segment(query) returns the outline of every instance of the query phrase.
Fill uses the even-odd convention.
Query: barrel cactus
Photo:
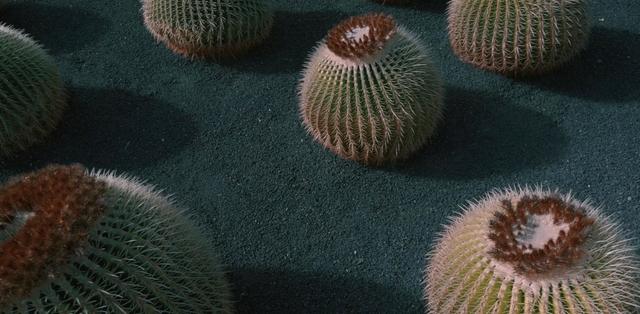
[[[511,75],[520,75],[537,74],[547,72],[570,60],[585,47],[589,33],[589,23],[586,0],[517,0],[513,1],[499,0],[492,2],[481,0],[453,0],[449,3],[448,14],[450,43],[455,53],[464,61],[484,69]]]
[[[155,38],[177,53],[190,58],[214,58],[234,56],[244,53],[264,41],[271,31],[273,20],[273,12],[260,0],[220,0],[216,1],[198,0],[142,0],[142,7],[145,25]]]
[[[300,101],[300,112],[304,125],[313,138],[341,157],[370,165],[379,165],[407,158],[432,137],[442,116],[443,102],[443,86],[438,72],[432,63],[428,53],[417,37],[396,23],[392,17],[380,14],[368,14],[347,19],[334,27],[314,51],[305,67],[299,89]]]
[[[66,166],[51,166],[12,180],[0,189],[0,313],[227,313],[231,311],[229,292],[220,264],[210,253],[203,238],[182,211],[176,209],[172,202],[151,187],[133,179],[104,172],[89,172],[79,165]]]
[[[53,60],[41,46],[24,33],[11,27],[0,24],[0,157],[7,157],[25,149],[42,140],[56,127],[66,106],[66,98],[62,80],[57,67]]]
[[[448,226],[431,255],[427,270],[425,292],[430,310],[434,313],[628,313],[640,307],[640,275],[639,261],[634,248],[621,232],[621,228],[589,203],[576,200],[572,196],[539,189],[524,188],[495,191],[477,202],[471,204]]]

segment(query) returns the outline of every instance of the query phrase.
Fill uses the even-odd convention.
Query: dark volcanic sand
[[[640,67],[640,2],[628,0],[600,0],[593,2],[593,34],[588,49],[564,69],[535,80],[515,80],[478,70],[459,61],[451,52],[446,36],[445,0],[423,0],[424,4],[405,7],[382,6],[365,0],[271,0],[277,11],[276,25],[270,41],[245,58],[223,64],[187,61],[157,44],[143,26],[139,1],[42,0],[10,2],[0,15],[0,20],[24,29],[42,43],[57,60],[71,94],[70,107],[59,130],[46,142],[1,167],[1,179],[51,163],[82,162],[85,166],[118,170],[145,178],[173,195],[202,220],[223,262],[228,265],[239,312],[300,313],[304,312],[423,313],[422,282],[425,255],[441,227],[465,200],[476,198],[493,188],[517,184],[539,184],[575,193],[580,198],[589,198],[620,218],[635,237],[640,237]],[[447,84],[447,117],[437,139],[408,163],[394,168],[372,169],[337,158],[307,137],[298,117],[296,89],[305,57],[331,26],[347,16],[372,11],[384,11],[421,36],[430,48]]]

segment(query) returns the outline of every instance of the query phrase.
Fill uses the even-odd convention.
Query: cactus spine
[[[443,88],[438,72],[432,63],[426,50],[415,36],[397,24],[391,17],[379,13],[349,18],[333,28],[312,54],[305,68],[300,86],[300,112],[304,125],[314,139],[341,157],[370,165],[378,165],[406,158],[421,147],[433,135],[442,115],[442,100]]]
[[[627,313],[639,307],[640,270],[635,249],[623,235],[619,226],[611,221],[588,203],[575,200],[572,196],[538,189],[525,188],[494,191],[478,202],[472,203],[445,230],[430,257],[430,263],[427,269],[425,294],[432,313],[506,313],[512,314],[527,313]]]
[[[0,24],[0,157],[7,157],[25,149],[42,140],[53,130],[58,123],[66,106],[66,99],[63,84],[57,67],[52,59],[41,46],[24,33],[11,27]]]
[[[190,58],[214,58],[234,56],[244,53],[265,40],[271,31],[273,20],[273,12],[260,0],[220,0],[216,1],[198,0],[143,0],[142,8],[145,25],[157,40],[164,43],[169,48],[175,52]]]
[[[448,14],[450,43],[455,53],[464,61],[480,68],[511,75],[527,75],[547,72],[568,61],[582,50],[586,44],[589,33],[589,25],[586,0],[547,0],[543,1],[533,0],[453,0],[449,3]]]
[[[211,254],[203,238],[182,211],[178,210],[169,200],[151,187],[133,179],[104,172],[87,172],[80,166],[51,166],[13,181],[0,190],[0,262],[0,312],[7,313],[230,313],[229,290],[219,263]]]

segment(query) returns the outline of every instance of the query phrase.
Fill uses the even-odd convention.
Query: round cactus
[[[589,29],[586,0],[517,0],[513,1],[499,0],[491,3],[479,0],[453,0],[449,3],[448,14],[450,42],[454,52],[464,61],[484,69],[511,75],[521,75],[544,73],[568,61],[583,49],[588,39]]]
[[[59,121],[66,106],[66,97],[62,81],[57,67],[51,57],[37,43],[24,33],[11,27],[0,24],[0,157],[6,157],[23,150],[46,137],[55,127]]]
[[[433,135],[442,115],[443,103],[443,87],[438,72],[432,63],[426,50],[415,36],[397,24],[392,17],[379,14],[371,14],[350,18],[335,26],[312,54],[306,66],[300,86],[300,113],[307,130],[316,140],[341,157],[370,165],[378,165],[406,158],[421,147]]]
[[[612,222],[589,203],[575,200],[572,196],[544,190],[524,188],[516,190],[495,191],[478,202],[470,204],[463,213],[448,226],[431,255],[427,270],[425,292],[430,310],[435,313],[627,313],[639,306],[640,273],[637,254],[616,223]]]
[[[216,1],[198,0],[142,0],[143,12],[145,25],[157,40],[164,43],[173,51],[189,58],[215,58],[239,55],[259,44],[269,35],[273,22],[273,12],[260,0],[220,0]]]
[[[0,313],[231,313],[230,294],[220,266],[215,258],[211,256],[203,238],[185,216],[166,198],[151,187],[126,177],[103,172],[88,172],[80,166],[51,166],[15,179],[0,189]]]

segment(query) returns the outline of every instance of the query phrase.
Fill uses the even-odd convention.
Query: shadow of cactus
[[[519,170],[552,163],[561,157],[568,140],[555,122],[545,115],[527,108],[510,105],[500,98],[482,91],[453,88],[448,88],[446,94],[444,120],[432,143],[428,144],[411,159],[390,169],[412,175],[459,179],[488,177],[493,175],[508,174]]]
[[[115,89],[73,88],[70,92],[70,104],[57,129],[43,143],[8,161],[5,167],[10,167],[27,170],[54,162],[63,164],[75,162],[83,163],[89,168],[109,168],[126,170],[139,167],[152,166],[156,162],[173,154],[186,147],[196,135],[197,131],[192,120],[188,115],[177,108],[149,97],[135,95],[128,91]]]
[[[231,280],[237,300],[236,304],[238,313],[307,313],[311,312],[324,313],[424,313],[422,301],[419,294],[414,296],[393,287],[387,287],[364,280],[359,280],[334,276],[329,274],[288,272],[280,270],[269,270],[245,268],[237,268],[231,270]]]
[[[349,15],[342,12],[328,10],[324,11],[298,12],[282,11],[275,11],[275,20],[271,36],[263,44],[239,60],[225,61],[221,63],[226,66],[248,72],[271,73],[294,73],[302,71],[306,59],[318,41],[324,37],[329,29]]]
[[[44,4],[34,1],[14,1],[5,5],[0,15],[2,22],[12,25],[17,28],[23,29],[53,54],[68,53],[79,50],[96,41],[110,28],[110,21],[92,12],[71,6],[56,6]]]
[[[586,49],[572,61],[558,70],[538,78],[522,79],[522,81],[545,89],[582,99],[605,102],[616,102],[637,101],[640,97],[640,90],[637,86],[637,82],[640,71],[640,58],[637,53],[640,49],[640,34],[633,33],[625,30],[619,30],[600,27],[594,27]]]

